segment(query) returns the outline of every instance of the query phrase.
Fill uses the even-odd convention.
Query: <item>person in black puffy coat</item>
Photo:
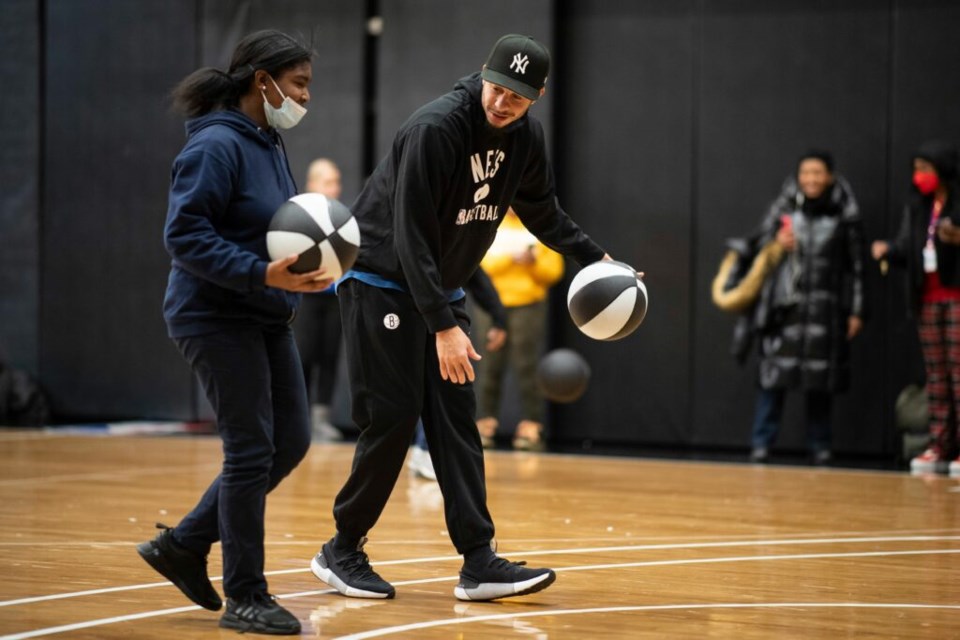
[[[778,433],[787,389],[804,393],[809,447],[814,464],[828,464],[831,458],[831,413],[833,396],[849,387],[849,343],[862,329],[865,315],[863,273],[865,242],[858,204],[849,183],[834,171],[833,158],[829,152],[812,150],[799,158],[797,175],[788,177],[762,223],[760,246],[774,239],[788,254],[766,280],[753,313],[753,329],[759,345],[759,391],[752,431],[752,462],[766,462]]]

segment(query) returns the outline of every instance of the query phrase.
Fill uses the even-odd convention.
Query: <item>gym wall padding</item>
[[[0,363],[36,374],[39,368],[38,356],[40,269],[40,147],[41,125],[40,103],[41,55],[40,2],[36,0],[8,0],[0,13],[0,69],[11,83],[0,97],[0,174],[0,312]]]
[[[830,147],[860,200],[869,240],[894,234],[908,183],[910,153],[922,140],[936,136],[960,143],[960,89],[954,66],[960,55],[960,6],[949,0],[635,0],[542,0],[472,3],[437,0],[381,0],[383,27],[370,68],[365,65],[366,2],[193,0],[7,0],[1,17],[3,66],[15,87],[4,92],[2,192],[0,196],[0,350],[12,363],[37,373],[61,419],[192,418],[203,413],[190,372],[165,335],[160,308],[168,265],[161,238],[171,161],[183,143],[182,119],[168,112],[166,94],[178,80],[202,64],[224,65],[239,35],[272,26],[311,38],[318,53],[309,115],[285,140],[298,183],[313,156],[330,155],[344,170],[345,201],[353,198],[364,179],[363,149],[369,146],[382,158],[397,128],[416,107],[449,89],[457,78],[479,68],[495,38],[508,31],[529,33],[546,40],[556,59],[546,95],[533,109],[546,126],[562,204],[615,257],[646,271],[651,303],[647,320],[631,338],[615,343],[597,343],[580,335],[565,314],[564,293],[575,266],[552,296],[551,345],[578,348],[590,361],[594,378],[584,398],[551,412],[552,437],[556,440],[708,448],[746,448],[754,398],[754,361],[741,370],[726,353],[734,318],[714,309],[708,288],[723,252],[723,239],[750,231],[806,146]],[[884,279],[872,265],[867,280],[872,317],[854,347],[854,388],[837,400],[835,443],[840,454],[893,454],[892,405],[903,383],[922,376],[913,325],[905,319],[902,276],[894,271]],[[785,448],[803,449],[802,413],[792,400],[780,444]],[[367,69],[375,70],[375,103],[363,103]],[[376,128],[364,133],[366,109],[376,113]]]
[[[557,335],[554,343],[578,349],[591,363],[592,377],[585,396],[576,403],[555,408],[555,438],[601,442],[655,442],[674,445],[688,441],[692,407],[688,401],[691,378],[691,274],[690,242],[693,231],[694,182],[691,173],[694,57],[693,2],[619,2],[577,0],[565,3],[557,35],[561,46],[557,83],[558,143],[555,155],[559,177],[558,195],[567,212],[613,257],[645,271],[650,303],[645,321],[633,336],[618,342],[596,342],[580,334],[565,313],[566,286],[579,267],[570,262],[565,282],[554,289]]]
[[[181,413],[186,409],[191,388],[179,355],[166,337],[160,310],[168,261],[162,243],[170,160],[183,139],[182,124],[169,114],[165,95],[176,81],[193,68],[196,46],[193,28],[194,4],[191,0],[148,0],[134,3],[112,0],[77,3],[70,0],[46,1],[45,107],[42,115],[45,126],[40,343],[40,373],[57,415],[80,418],[155,417]]]

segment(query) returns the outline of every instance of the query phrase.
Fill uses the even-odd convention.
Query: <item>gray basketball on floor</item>
[[[542,394],[549,400],[560,403],[572,402],[580,398],[587,388],[591,372],[589,365],[579,353],[570,349],[561,348],[549,352],[539,362],[536,373],[536,379],[537,385]]]

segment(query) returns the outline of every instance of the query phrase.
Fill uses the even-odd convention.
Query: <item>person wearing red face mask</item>
[[[960,215],[957,179],[958,153],[956,147],[945,141],[929,141],[920,146],[913,158],[912,193],[904,209],[900,229],[895,239],[874,241],[871,252],[874,260],[888,260],[891,265],[905,268],[907,273],[908,298],[911,303],[908,313],[914,314],[917,320],[926,372],[926,389],[930,410],[930,447],[911,461],[911,473],[947,472],[960,477],[960,460],[957,456],[958,436],[957,420],[949,421],[951,406],[960,417],[960,284]]]

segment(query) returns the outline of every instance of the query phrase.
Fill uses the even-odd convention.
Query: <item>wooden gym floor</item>
[[[960,638],[960,480],[943,477],[916,478],[903,473],[493,452],[487,458],[489,505],[498,527],[499,550],[507,557],[557,569],[557,583],[539,594],[492,603],[461,603],[452,596],[460,563],[446,537],[438,486],[403,474],[367,548],[376,569],[398,589],[393,601],[350,600],[332,592],[309,573],[309,559],[332,533],[331,503],[350,466],[352,444],[314,445],[307,458],[268,501],[267,572],[272,592],[301,620],[305,637],[328,638],[931,638]],[[154,536],[156,520],[174,526],[219,469],[219,440],[213,437],[96,436],[1,430],[0,439],[0,638],[234,638],[236,633],[217,629],[218,614],[196,608],[138,558],[133,546]],[[217,546],[210,562],[210,576],[221,576]]]

